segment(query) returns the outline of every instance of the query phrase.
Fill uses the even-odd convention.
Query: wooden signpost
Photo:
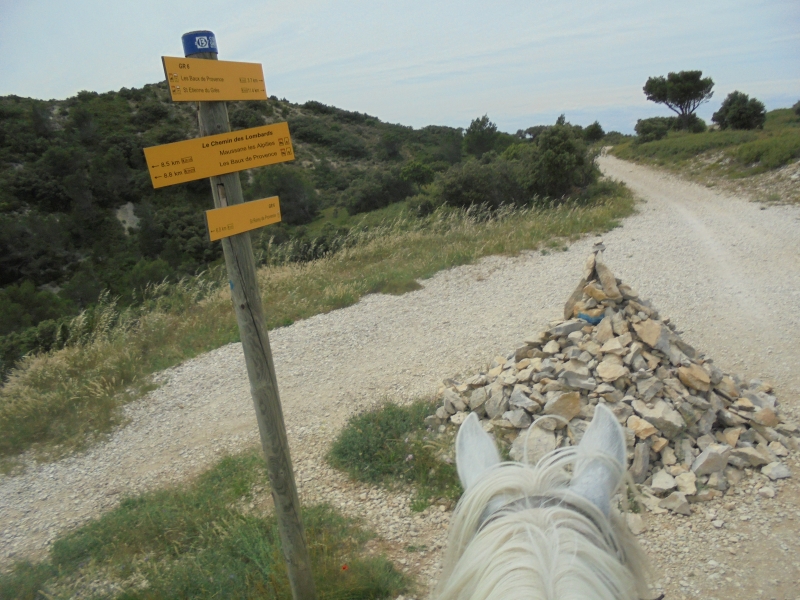
[[[272,164],[294,160],[294,155],[287,122],[269,125],[145,148],[144,151],[153,187],[158,188],[185,182]]]
[[[154,188],[209,177],[216,210],[207,211],[211,239],[221,239],[230,285],[232,299],[240,332],[253,401],[271,486],[283,554],[286,561],[294,600],[314,600],[316,596],[298,498],[265,318],[257,281],[255,264],[248,230],[281,220],[277,198],[244,203],[238,171],[294,159],[287,125],[283,123],[239,131],[231,133],[225,100],[242,98],[224,96],[221,91],[213,102],[204,97],[198,102],[200,138],[144,150]],[[192,58],[190,71],[196,62],[217,61],[217,49],[214,34],[208,30],[185,33],[182,39],[186,56]],[[165,68],[169,79],[169,65],[165,60]],[[262,147],[258,144],[276,142]],[[181,89],[181,100],[186,100]],[[228,77],[227,73],[215,76]]]
[[[225,61],[209,61],[201,59],[161,57],[172,100],[176,102],[201,101],[267,100],[262,65],[255,63]]]
[[[223,238],[253,230],[271,224],[280,222],[281,218],[279,202],[278,196],[206,211],[207,222],[211,241],[215,241]]]

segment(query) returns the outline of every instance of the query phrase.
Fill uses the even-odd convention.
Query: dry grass
[[[94,311],[80,315],[70,328],[73,338],[63,350],[26,358],[0,390],[0,455],[9,459],[31,448],[41,458],[52,458],[92,442],[121,422],[119,406],[152,388],[150,375],[192,357],[239,339],[227,288],[219,274],[177,284],[151,288],[142,309],[121,311],[107,297]],[[620,185],[600,184],[591,199],[543,208],[506,209],[490,214],[475,208],[467,211],[441,210],[424,219],[401,218],[377,228],[350,234],[339,253],[305,264],[284,264],[280,248],[270,249],[269,264],[258,272],[269,327],[273,328],[356,303],[363,295],[376,292],[399,293],[419,288],[418,279],[426,279],[442,269],[469,263],[491,254],[511,255],[558,241],[557,246],[587,233],[607,231],[633,211],[633,197]]]

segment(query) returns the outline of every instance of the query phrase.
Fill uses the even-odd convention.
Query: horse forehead
[[[503,498],[494,498],[488,503],[481,516],[477,529],[476,534],[489,523],[503,516],[520,511],[550,508],[562,508],[573,512],[585,518],[597,527],[597,516],[592,514],[584,508],[562,497],[553,495],[535,495],[526,496],[510,501]]]

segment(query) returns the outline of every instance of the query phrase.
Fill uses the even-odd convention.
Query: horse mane
[[[575,466],[577,448],[560,448],[548,455],[536,466],[512,462],[495,465],[463,495],[453,514],[440,581],[432,597],[438,600],[554,600],[595,598],[599,600],[635,600],[646,595],[649,569],[645,556],[618,511],[612,510],[609,518],[590,501],[569,489],[571,477],[566,468]],[[556,499],[544,506],[510,509],[508,503],[527,497],[544,497]],[[618,471],[622,468],[608,457],[597,456]]]

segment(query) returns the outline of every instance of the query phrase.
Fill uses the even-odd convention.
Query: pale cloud
[[[160,55],[181,55],[180,34],[193,29],[208,28],[216,32],[222,59],[262,62],[270,94],[300,102],[313,99],[410,125],[445,124],[465,127],[471,118],[487,113],[506,131],[553,120],[561,113],[584,125],[598,118],[605,128],[631,131],[636,119],[666,112],[645,100],[641,89],[647,77],[684,69],[701,69],[716,80],[714,100],[699,112],[706,119],[728,92],[737,89],[761,99],[772,109],[800,95],[800,4],[796,0],[759,3],[743,0],[644,2],[638,0],[545,2],[530,0],[489,3],[470,0],[435,2],[388,1],[294,1],[234,0],[227,3],[181,0],[135,2],[28,0],[24,2],[0,0],[0,49],[5,59],[0,94],[63,98],[83,89],[101,91],[141,85],[161,79]]]

